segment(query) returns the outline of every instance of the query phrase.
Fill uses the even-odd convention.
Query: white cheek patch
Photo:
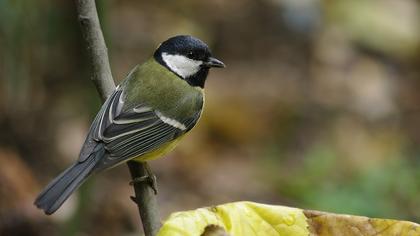
[[[193,75],[199,71],[200,69],[200,65],[203,63],[200,61],[194,60],[186,57],[182,55],[173,55],[165,53],[162,54],[162,59],[171,70],[180,76],[184,78],[186,78]]]

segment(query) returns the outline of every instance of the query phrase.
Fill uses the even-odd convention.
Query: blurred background
[[[160,211],[163,219],[172,212],[242,200],[366,216],[420,221],[420,0],[295,0],[133,1],[99,0],[97,4],[108,47],[114,78],[119,81],[137,64],[149,58],[160,42],[176,34],[189,34],[199,37],[209,44],[215,56],[227,64],[226,70],[212,70],[206,85],[206,101],[204,114],[198,125],[168,157],[150,163],[158,178]],[[90,79],[90,71],[73,1],[52,1],[0,0],[0,235],[137,235],[141,231],[137,209],[128,197],[133,194],[127,167],[123,165],[92,178],[53,216],[47,217],[32,205],[34,198],[49,181],[76,159],[90,123],[100,106],[100,99]]]

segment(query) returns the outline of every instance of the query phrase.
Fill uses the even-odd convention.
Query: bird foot
[[[153,190],[155,195],[157,195],[158,191],[157,190],[157,179],[155,175],[153,174],[148,170],[147,172],[148,172],[146,176],[137,177],[130,181],[129,184],[132,186],[138,183],[140,183],[147,182],[149,185]]]

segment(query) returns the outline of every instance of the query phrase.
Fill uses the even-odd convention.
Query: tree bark
[[[92,79],[103,102],[115,90],[115,84],[111,72],[107,49],[98,17],[95,1],[93,0],[76,0],[78,15],[79,20],[83,37],[85,41],[90,59],[92,71]],[[155,236],[159,230],[160,222],[155,192],[150,186],[148,181],[133,184],[135,192],[135,196],[134,198],[139,210],[144,231],[146,236]],[[129,160],[128,165],[133,180],[136,178],[145,176],[146,174],[145,164]]]
[[[77,0],[78,17],[80,24],[83,37],[85,41],[90,59],[92,71],[92,76],[91,78],[95,85],[103,102],[115,90],[115,84],[111,72],[107,49],[100,25],[96,8],[95,0]]]

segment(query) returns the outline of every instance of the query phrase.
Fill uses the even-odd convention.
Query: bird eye
[[[194,54],[191,50],[189,53],[188,51],[187,57],[191,59],[195,58],[194,57]]]

